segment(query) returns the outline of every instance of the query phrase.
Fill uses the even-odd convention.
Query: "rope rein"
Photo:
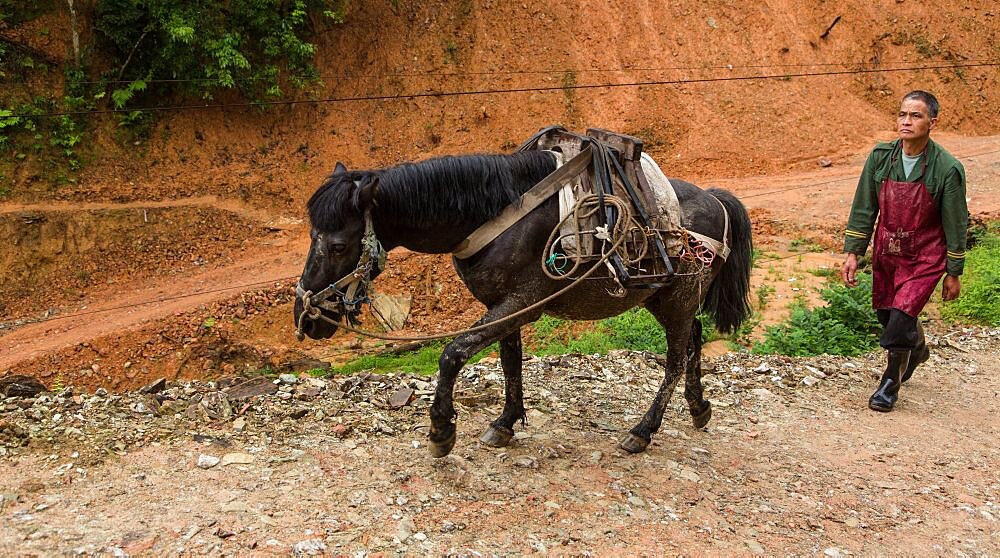
[[[449,338],[485,330],[507,322],[539,308],[564,294],[588,278],[608,260],[627,239],[627,235],[622,235],[617,240],[599,260],[587,271],[568,285],[543,299],[523,309],[502,318],[487,323],[457,331],[434,335],[414,336],[409,337],[386,335],[356,328],[332,319],[323,314],[318,307],[312,305],[310,299],[312,292],[306,290],[302,295],[303,310],[299,317],[298,332],[301,332],[306,317],[313,320],[319,319],[348,331],[383,340],[398,341],[422,341]]]

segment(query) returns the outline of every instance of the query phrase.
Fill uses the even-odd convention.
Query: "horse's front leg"
[[[480,439],[484,443],[493,447],[506,447],[514,435],[513,426],[519,418],[524,423],[525,413],[523,402],[522,374],[523,357],[520,329],[500,341],[500,358],[505,380],[505,402],[502,414],[489,426]]]
[[[620,442],[620,447],[631,453],[638,453],[644,451],[652,439],[652,435],[660,428],[665,410],[678,381],[686,373],[688,358],[688,346],[691,334],[691,321],[694,315],[695,308],[684,309],[684,304],[676,300],[668,301],[668,297],[661,295],[648,303],[646,307],[664,328],[667,341],[667,362],[663,379],[650,407],[641,419]]]
[[[521,326],[537,318],[538,314],[523,316],[484,330],[459,336],[445,347],[439,361],[439,376],[434,401],[430,409],[431,426],[429,436],[429,451],[433,457],[443,457],[450,453],[454,445],[456,432],[453,392],[458,373],[471,356],[498,340],[517,335]],[[488,323],[511,314],[524,306],[511,303],[491,308],[477,324]],[[506,362],[511,359],[513,349],[502,349],[502,354],[507,354],[504,366],[506,375]],[[520,386],[520,362],[518,362],[517,377],[517,385]],[[520,356],[520,343],[518,337],[517,348]],[[516,398],[520,401],[520,389]],[[517,408],[512,408],[511,413],[515,412]]]

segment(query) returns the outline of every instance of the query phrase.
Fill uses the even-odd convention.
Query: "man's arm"
[[[874,177],[876,161],[876,151],[873,150],[866,162],[856,190],[845,234],[844,249],[846,255],[845,260],[841,267],[841,275],[844,282],[849,286],[853,287],[857,285],[856,273],[858,266],[858,257],[864,255],[869,244],[878,210],[876,182]]]
[[[877,185],[874,178],[876,162],[876,151],[872,151],[866,162],[856,190],[845,234],[844,252],[862,257],[867,250],[874,227],[875,220],[878,214]]]
[[[947,173],[941,197],[941,210],[942,226],[944,230],[947,249],[947,275],[957,277],[963,274],[965,256],[968,221],[968,210],[966,198],[966,182],[964,168],[959,163]]]

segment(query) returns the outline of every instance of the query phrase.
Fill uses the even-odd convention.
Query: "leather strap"
[[[475,230],[452,250],[453,256],[459,259],[464,259],[472,256],[558,191],[569,179],[578,175],[584,171],[592,160],[592,146],[587,146],[579,153],[522,195],[518,203],[507,206],[501,213]]]
[[[643,202],[637,194],[634,187],[629,179],[625,170],[620,164],[616,158],[612,157],[611,158],[617,173],[620,175],[622,183],[647,230],[653,230],[655,226],[645,209]],[[666,272],[669,276],[673,274],[674,270],[667,253],[666,248],[660,235],[655,233],[652,237],[657,252],[665,266]],[[641,165],[637,172],[641,173]],[[632,163],[633,166],[639,163]]]
[[[725,262],[732,251],[728,244],[728,232],[730,224],[729,216],[724,205],[721,201],[716,198],[722,210],[724,217],[724,229],[721,241],[715,239],[699,233],[687,229],[687,234],[707,245]]]

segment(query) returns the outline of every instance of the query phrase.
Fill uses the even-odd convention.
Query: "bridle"
[[[371,273],[376,263],[380,269],[384,269],[386,258],[386,252],[375,235],[370,210],[365,210],[365,232],[362,238],[362,252],[355,269],[317,293],[313,293],[302,286],[301,277],[296,286],[296,296],[302,301],[303,309],[297,323],[296,336],[299,341],[304,339],[303,327],[306,320],[315,320],[323,318],[322,309],[338,314],[347,316],[349,321],[360,312],[362,304],[370,302],[368,294],[372,280]]]

